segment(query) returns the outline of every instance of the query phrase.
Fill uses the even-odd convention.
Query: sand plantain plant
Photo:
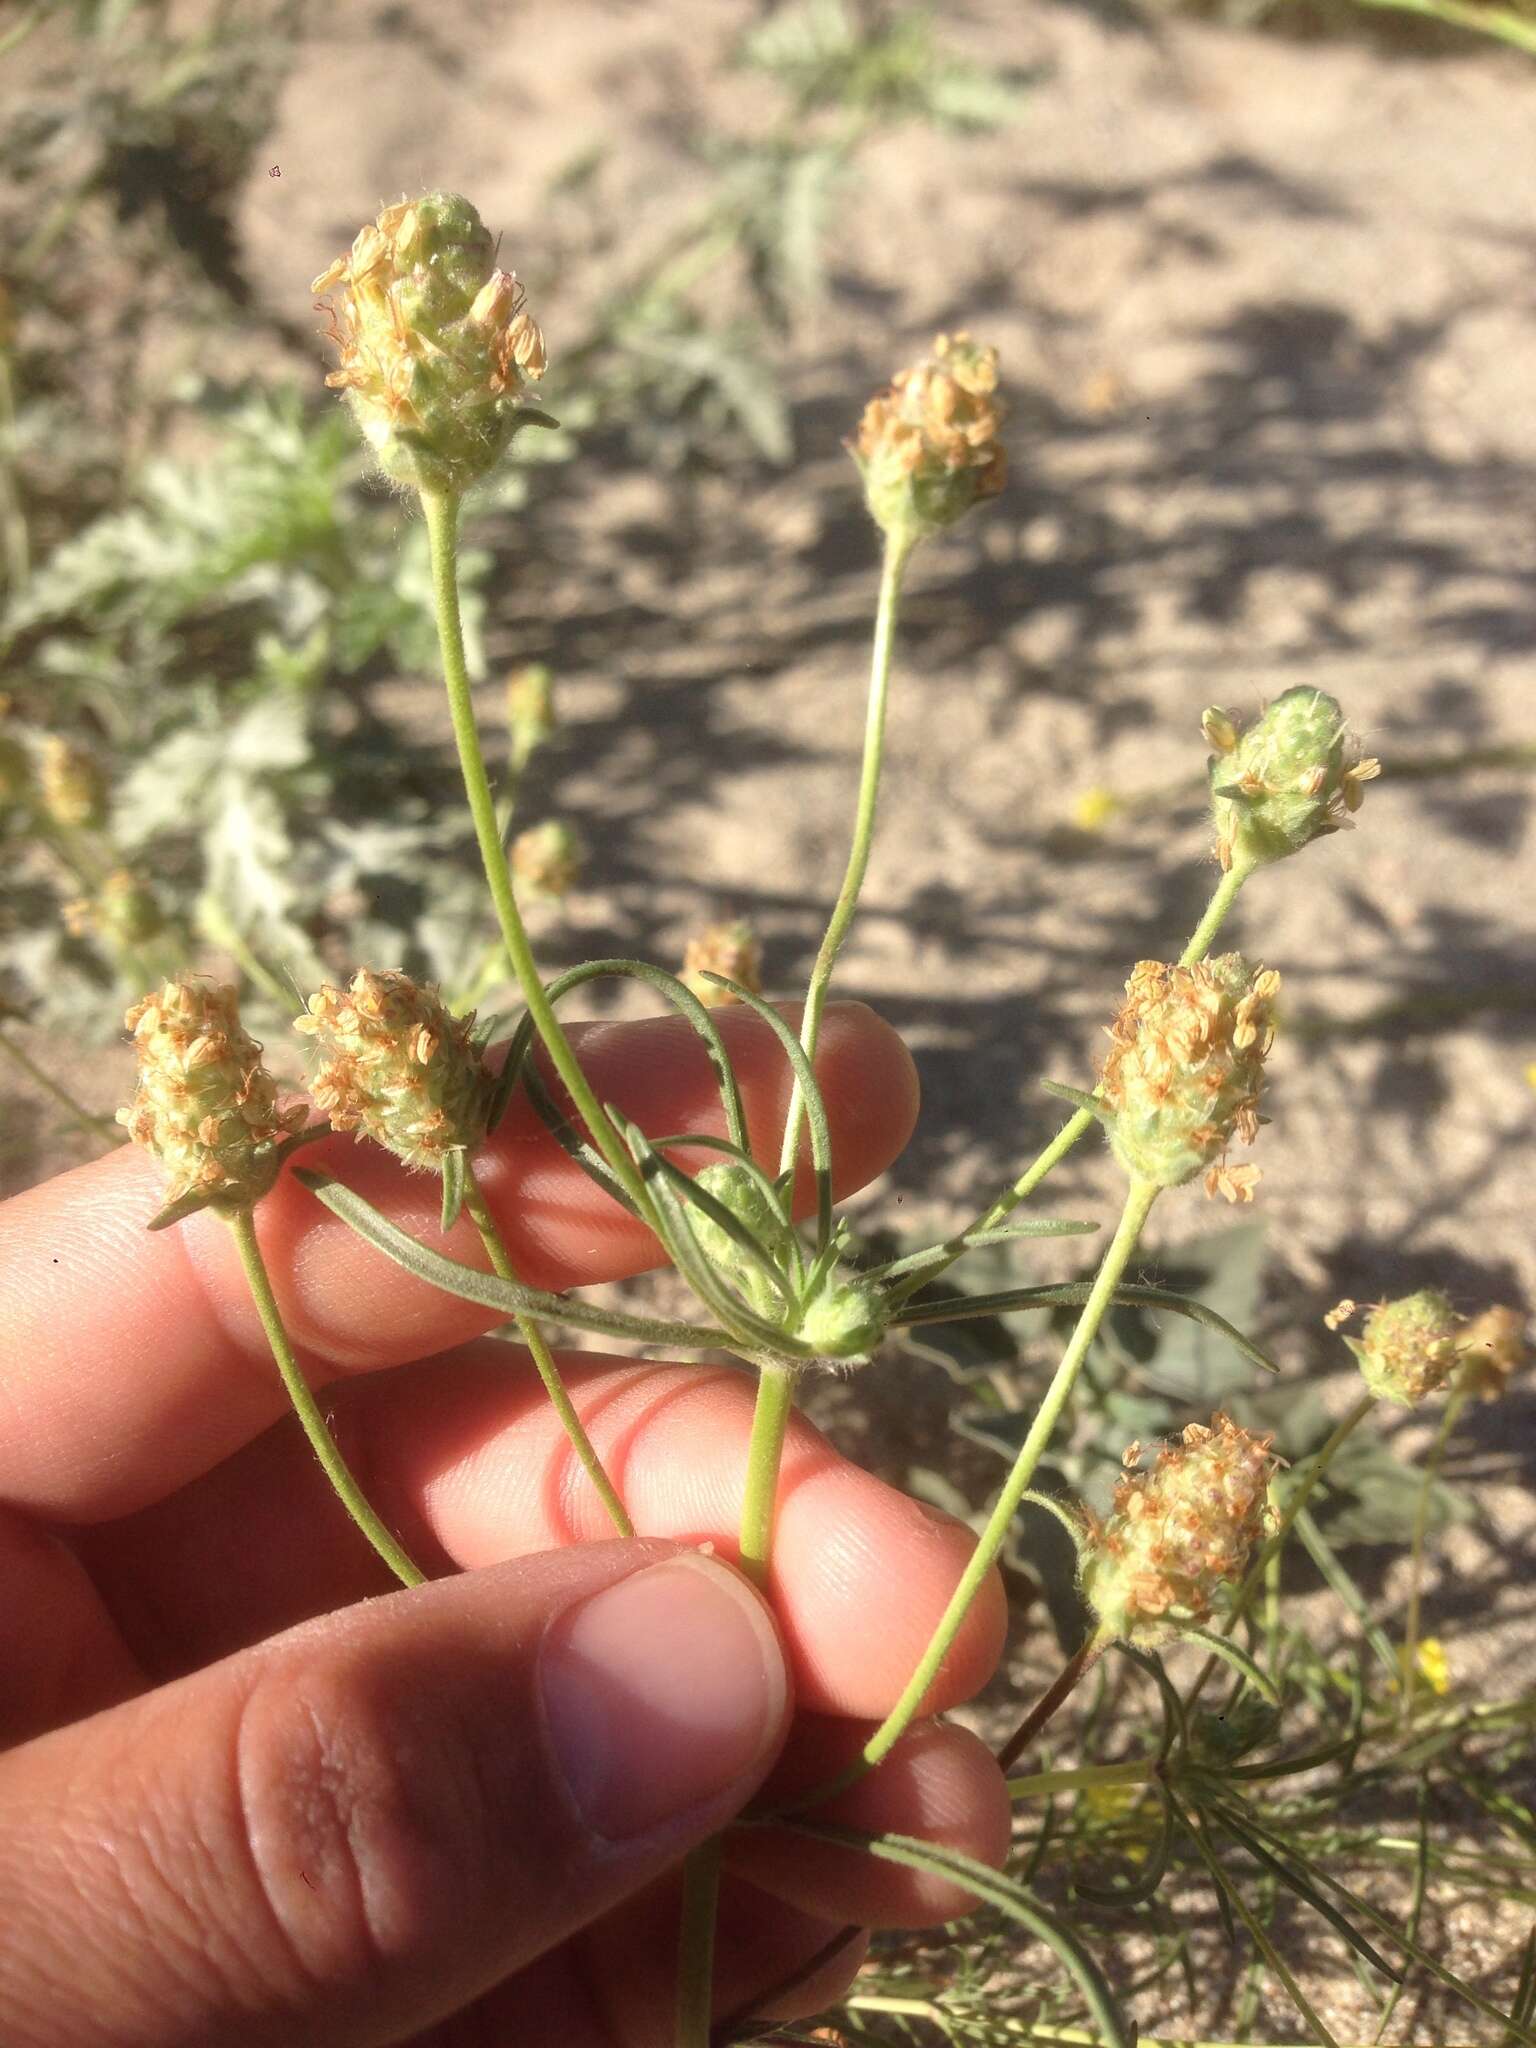
[[[864,750],[845,874],[799,1010],[787,1016],[762,997],[751,936],[729,927],[693,954],[684,980],[638,960],[595,960],[545,983],[524,922],[520,864],[485,763],[464,643],[457,550],[462,499],[519,437],[551,426],[535,402],[547,352],[522,288],[468,200],[436,191],[387,206],[317,281],[338,361],[330,373],[381,472],[420,508],[448,703],[468,809],[504,954],[525,1009],[497,1056],[465,1007],[387,962],[310,993],[296,1027],[311,1046],[309,1103],[283,1100],[227,991],[173,976],[131,1012],[141,1078],[126,1124],[168,1170],[163,1227],[210,1206],[233,1228],[278,1369],[344,1506],[404,1583],[420,1576],[347,1471],[294,1361],[250,1218],[289,1155],[327,1126],[356,1132],[441,1182],[443,1227],[469,1215],[490,1270],[413,1240],[340,1179],[294,1168],[305,1185],[376,1250],[441,1288],[493,1309],[527,1347],[581,1464],[618,1532],[631,1521],[568,1399],[545,1331],[552,1326],[732,1356],[757,1378],[756,1416],[741,1478],[739,1567],[768,1587],[785,1425],[811,1374],[872,1368],[899,1333],[1031,1308],[1070,1309],[1069,1329],[961,1580],[898,1702],[837,1781],[741,1822],[831,1841],[960,1882],[992,1913],[1043,1944],[1070,1982],[1095,2040],[1127,2045],[1135,2035],[1085,1937],[1087,1882],[1066,1912],[1042,1901],[1046,1829],[1017,1872],[1000,1873],[919,1841],[838,1829],[819,1814],[827,1798],[887,1758],[909,1728],[1026,1502],[1058,1517],[1076,1554],[1083,1636],[1000,1753],[1008,1766],[1035,1747],[1055,1710],[1113,1647],[1154,1701],[1163,1739],[1120,1764],[1028,1773],[1013,1786],[1020,1802],[1114,1787],[1114,1841],[1146,1846],[1131,1880],[1101,1893],[1111,1905],[1148,1905],[1179,1854],[1198,1862],[1319,2041],[1332,2039],[1228,1860],[1235,1849],[1314,1909],[1390,1987],[1404,1975],[1385,1950],[1445,1979],[1433,1956],[1342,1885],[1254,1792],[1361,1746],[1373,1732],[1358,1694],[1346,1693],[1348,1734],[1329,1748],[1296,1746],[1282,1720],[1287,1704],[1329,1711],[1329,1678],[1286,1633],[1278,1596],[1280,1551],[1293,1535],[1308,1549],[1403,1689],[1395,1712],[1400,1747],[1439,1741],[1444,1723],[1419,1711],[1416,1609],[1404,1661],[1365,1608],[1315,1517],[1332,1466],[1380,1398],[1415,1403],[1450,1385],[1497,1389],[1519,1346],[1515,1323],[1468,1325],[1438,1293],[1375,1308],[1356,1344],[1366,1388],[1311,1458],[1283,1469],[1266,1431],[1189,1415],[1148,1464],[1133,1444],[1107,1516],[1035,1488],[1107,1315],[1126,1308],[1186,1315],[1220,1336],[1249,1373],[1269,1366],[1265,1353],[1210,1304],[1129,1275],[1153,1205],[1191,1183],[1232,1204],[1252,1203],[1260,1168],[1232,1154],[1259,1141],[1279,973],[1215,942],[1247,883],[1350,823],[1377,764],[1361,758],[1338,705],[1320,689],[1289,690],[1244,732],[1227,712],[1209,712],[1215,887],[1181,958],[1133,965],[1099,1077],[1049,1086],[1074,1112],[1043,1151],[961,1232],[900,1257],[863,1261],[833,1207],[829,1128],[815,1069],[822,1018],[840,951],[856,912],[875,830],[904,578],[915,550],[981,510],[1006,483],[996,354],[964,333],[943,336],[867,405],[849,443],[881,545]],[[598,1187],[644,1222],[697,1305],[696,1317],[667,1323],[525,1285],[481,1195],[475,1156],[519,1089]],[[560,1019],[566,996],[612,975],[636,980],[685,1017],[710,1054],[726,1135],[646,1132],[596,1095]],[[1090,1278],[976,1295],[938,1284],[970,1252],[1093,1226],[1019,1211],[1075,1144],[1102,1131],[1124,1177],[1123,1199]],[[712,1977],[718,1843],[689,1859],[678,1951],[677,2048],[760,2034],[750,2012],[720,2014]],[[779,1147],[767,1160],[750,1149],[738,1084],[713,1012],[716,992],[749,1007],[779,1041],[794,1084]],[[539,682],[524,680],[514,695],[513,750],[536,743],[549,717]],[[1205,1663],[1181,1698],[1159,1659],[1179,1639],[1205,1650]],[[704,1145],[720,1156],[692,1175],[671,1154]],[[802,1175],[815,1193],[808,1228],[794,1220]],[[1199,1701],[1218,1673],[1230,1696],[1215,1714]],[[1536,2042],[1525,2010],[1508,2019],[1511,2039]],[[1493,2009],[1482,1991],[1452,1980],[1471,2008]],[[1126,1706],[1133,1730],[1147,1722],[1145,1697]]]

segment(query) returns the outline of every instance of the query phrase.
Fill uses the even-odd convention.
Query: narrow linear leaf
[[[1272,1853],[1238,1815],[1229,1802],[1221,1802],[1213,1810],[1220,1823],[1243,1848],[1333,1927],[1353,1951],[1364,1959],[1393,1985],[1400,1985],[1403,1974],[1385,1961],[1338,1907],[1323,1897],[1305,1869],[1292,1857]]]
[[[958,1252],[984,1248],[1016,1241],[1091,1234],[1101,1229],[1097,1221],[1041,1218],[1026,1220],[1020,1223],[991,1230],[970,1232],[955,1240],[895,1259],[875,1267],[862,1269],[865,1278],[888,1280],[908,1274],[921,1275],[926,1266],[946,1266],[954,1260]]]
[[[1185,1630],[1187,1636],[1204,1644],[1210,1653],[1225,1663],[1272,1705],[1280,1706],[1280,1695],[1278,1689],[1249,1653],[1229,1638],[1200,1627]]]
[[[724,1329],[637,1317],[504,1281],[494,1274],[466,1265],[422,1245],[356,1193],[326,1174],[295,1168],[295,1178],[369,1244],[426,1283],[483,1307],[507,1321],[520,1315],[609,1336],[688,1349],[732,1349],[732,1338]]]
[[[443,1165],[441,1229],[445,1235],[454,1228],[461,1212],[466,1190],[466,1159],[463,1149],[456,1148],[446,1154]]]
[[[906,1303],[892,1320],[895,1325],[910,1326],[939,1323],[977,1316],[996,1316],[1029,1309],[1081,1305],[1088,1297],[1091,1282],[1018,1288],[988,1295],[954,1296],[933,1301]],[[1119,1304],[1160,1308],[1186,1317],[1225,1336],[1249,1362],[1274,1375],[1280,1367],[1220,1314],[1192,1297],[1163,1290],[1132,1285],[1117,1288],[1112,1299]]]
[[[851,1827],[806,1821],[778,1820],[770,1825],[813,1839],[860,1850],[875,1858],[956,1883],[1024,1928],[1048,1946],[1076,1982],[1108,2048],[1135,2048],[1136,2031],[1123,2015],[1100,1969],[1074,1932],[1039,1903],[1024,1887],[996,1870],[954,1850],[895,1833],[873,1834]]]

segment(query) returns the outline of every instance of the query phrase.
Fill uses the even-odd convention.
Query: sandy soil
[[[875,147],[837,239],[834,292],[785,347],[799,454],[790,472],[676,482],[608,449],[551,476],[492,606],[493,654],[552,661],[570,722],[547,785],[596,850],[588,885],[548,943],[552,963],[615,947],[670,960],[703,915],[748,910],[766,934],[771,982],[789,992],[804,972],[841,869],[863,715],[861,677],[876,550],[840,445],[865,395],[937,328],[964,323],[1000,345],[1012,402],[1014,483],[1000,504],[918,558],[904,632],[880,842],[840,982],[897,1021],[918,1055],[926,1097],[920,1132],[880,1200],[952,1222],[1013,1173],[1055,1125],[1038,1076],[1088,1083],[1100,1029],[1134,960],[1178,950],[1214,879],[1197,795],[1203,705],[1246,710],[1298,681],[1335,690],[1388,773],[1370,792],[1358,829],[1253,882],[1232,932],[1286,978],[1262,1187],[1289,1363],[1327,1367],[1321,1310],[1435,1281],[1466,1306],[1536,1296],[1532,782],[1515,769],[1393,781],[1393,766],[1533,738],[1536,464],[1536,173],[1529,66],[1496,50],[1411,62],[1346,42],[1294,45],[1199,25],[1119,26],[1087,9],[975,0],[946,12],[957,46],[1041,73],[1025,118],[1011,131],[963,140],[902,133]],[[440,182],[468,189],[534,278],[551,349],[605,280],[565,261],[537,194],[556,165],[601,141],[638,249],[688,202],[702,174],[684,139],[705,117],[756,118],[755,88],[719,78],[722,55],[753,12],[739,0],[567,0],[559,9],[333,7],[301,53],[268,148],[238,213],[243,259],[261,306],[304,322],[307,283],[384,196]],[[1532,1672],[1528,1599],[1536,1392],[1470,1418],[1452,1464],[1480,1476],[1494,1536],[1464,1538],[1429,1614],[1505,1692]],[[1092,785],[1170,796],[1091,835],[1073,828],[1073,796]],[[1058,1202],[1107,1204],[1114,1183],[1101,1154],[1085,1146],[1060,1176]],[[1220,1221],[1193,1193],[1166,1202],[1153,1241],[1192,1236]],[[1352,1978],[1319,1955],[1325,2017],[1359,2028]]]

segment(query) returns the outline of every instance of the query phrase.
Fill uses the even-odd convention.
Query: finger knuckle
[[[255,1687],[242,1713],[238,1768],[241,1815],[252,1864],[276,1928],[297,1971],[326,1987],[379,1985],[407,1960],[431,1951],[463,1924],[475,1896],[484,1894],[489,1826],[470,1750],[413,1687],[394,1688],[387,1670],[363,1663],[338,1669],[324,1659],[278,1667]]]

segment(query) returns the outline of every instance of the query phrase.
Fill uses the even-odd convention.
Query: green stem
[[[739,1545],[741,1570],[762,1590],[766,1585],[771,1558],[778,1477],[787,1424],[793,1411],[794,1376],[791,1370],[765,1361],[760,1366],[742,1502]],[[680,1939],[676,2048],[709,2048],[712,2011],[714,1929],[722,1846],[719,1837],[703,1844],[684,1861],[684,1905]]]
[[[976,1547],[918,1665],[894,1708],[865,1745],[860,1760],[837,1778],[795,1805],[815,1805],[843,1789],[885,1759],[915,1718],[961,1628],[970,1607],[1002,1549],[1015,1516],[1068,1399],[1160,1188],[1151,1182],[1133,1180],[1115,1232],[1062,1357]]]
[[[449,707],[468,803],[489,888],[509,960],[530,1013],[557,1072],[601,1154],[647,1224],[656,1225],[648,1188],[587,1080],[545,992],[517,903],[478,734],[462,637],[456,569],[459,498],[453,494],[422,491],[421,498],[428,536],[436,617]]]
[[[965,1251],[964,1237],[996,1228],[1022,1203],[1098,1121],[1092,1110],[1078,1109],[1017,1181],[949,1242],[949,1257],[903,1282],[892,1294],[894,1304],[940,1277]],[[1254,866],[1235,866],[1222,876],[1178,964],[1192,967],[1205,957]]]
[[[709,2048],[713,2015],[714,1955],[719,1883],[725,1837],[716,1835],[689,1853],[683,1868],[683,1906],[681,1919],[675,2038],[678,2048]]]
[[[1337,1452],[1374,1406],[1374,1396],[1365,1392],[1343,1416],[1308,1465],[1290,1494],[1280,1518],[1242,1582],[1222,1625],[1221,1635],[1230,1637],[1252,1604],[1272,1563],[1277,1560],[1296,1520],[1327,1471]],[[1213,1653],[1200,1671],[1185,1701],[1186,1712],[1192,1708],[1220,1661]]]
[[[782,1366],[764,1363],[760,1369],[741,1512],[740,1555],[742,1570],[760,1586],[765,1585],[770,1561],[779,1470],[786,1428],[793,1409],[794,1373]]]
[[[1059,1791],[1106,1786],[1149,1783],[1160,1767],[1155,1759],[1052,1770],[1008,1781],[1009,1796],[1014,1800],[1051,1796]]]
[[[810,976],[799,1037],[808,1057],[813,1060],[833,969],[855,913],[867,869],[875,826],[894,644],[905,568],[917,539],[913,533],[897,530],[886,535],[875,621],[861,773],[852,844],[843,882]],[[796,1083],[787,1112],[780,1166],[781,1174],[789,1173],[796,1163],[804,1101]]]
[[[633,1538],[635,1529],[581,1422],[537,1321],[520,1313],[514,1317],[564,1431],[620,1537]],[[476,1227],[496,1274],[513,1286],[522,1284],[486,1201],[472,1166],[466,1157],[464,1172],[464,1207]]]
[[[1468,1397],[1465,1389],[1459,1384],[1452,1389],[1441,1421],[1427,1454],[1416,1499],[1410,1549],[1411,1573],[1402,1655],[1403,1722],[1406,1726],[1412,1717],[1415,1694],[1415,1672],[1421,1616],[1423,1567],[1430,1501],[1447,1443]]]
[[[1235,864],[1223,874],[1194,933],[1180,958],[1179,964],[1187,968],[1195,965],[1205,958],[1248,876],[1253,870],[1253,863]]]
[[[124,1134],[111,1118],[91,1113],[81,1104],[6,1033],[0,1031],[0,1048],[50,1097],[57,1103],[82,1130],[95,1137],[109,1137],[116,1143],[125,1142]]]
[[[424,1576],[372,1509],[343,1459],[312,1392],[302,1374],[286,1332],[256,1236],[252,1212],[244,1208],[228,1218],[246,1276],[278,1370],[299,1421],[336,1494],[355,1523],[404,1586],[422,1584]]]

